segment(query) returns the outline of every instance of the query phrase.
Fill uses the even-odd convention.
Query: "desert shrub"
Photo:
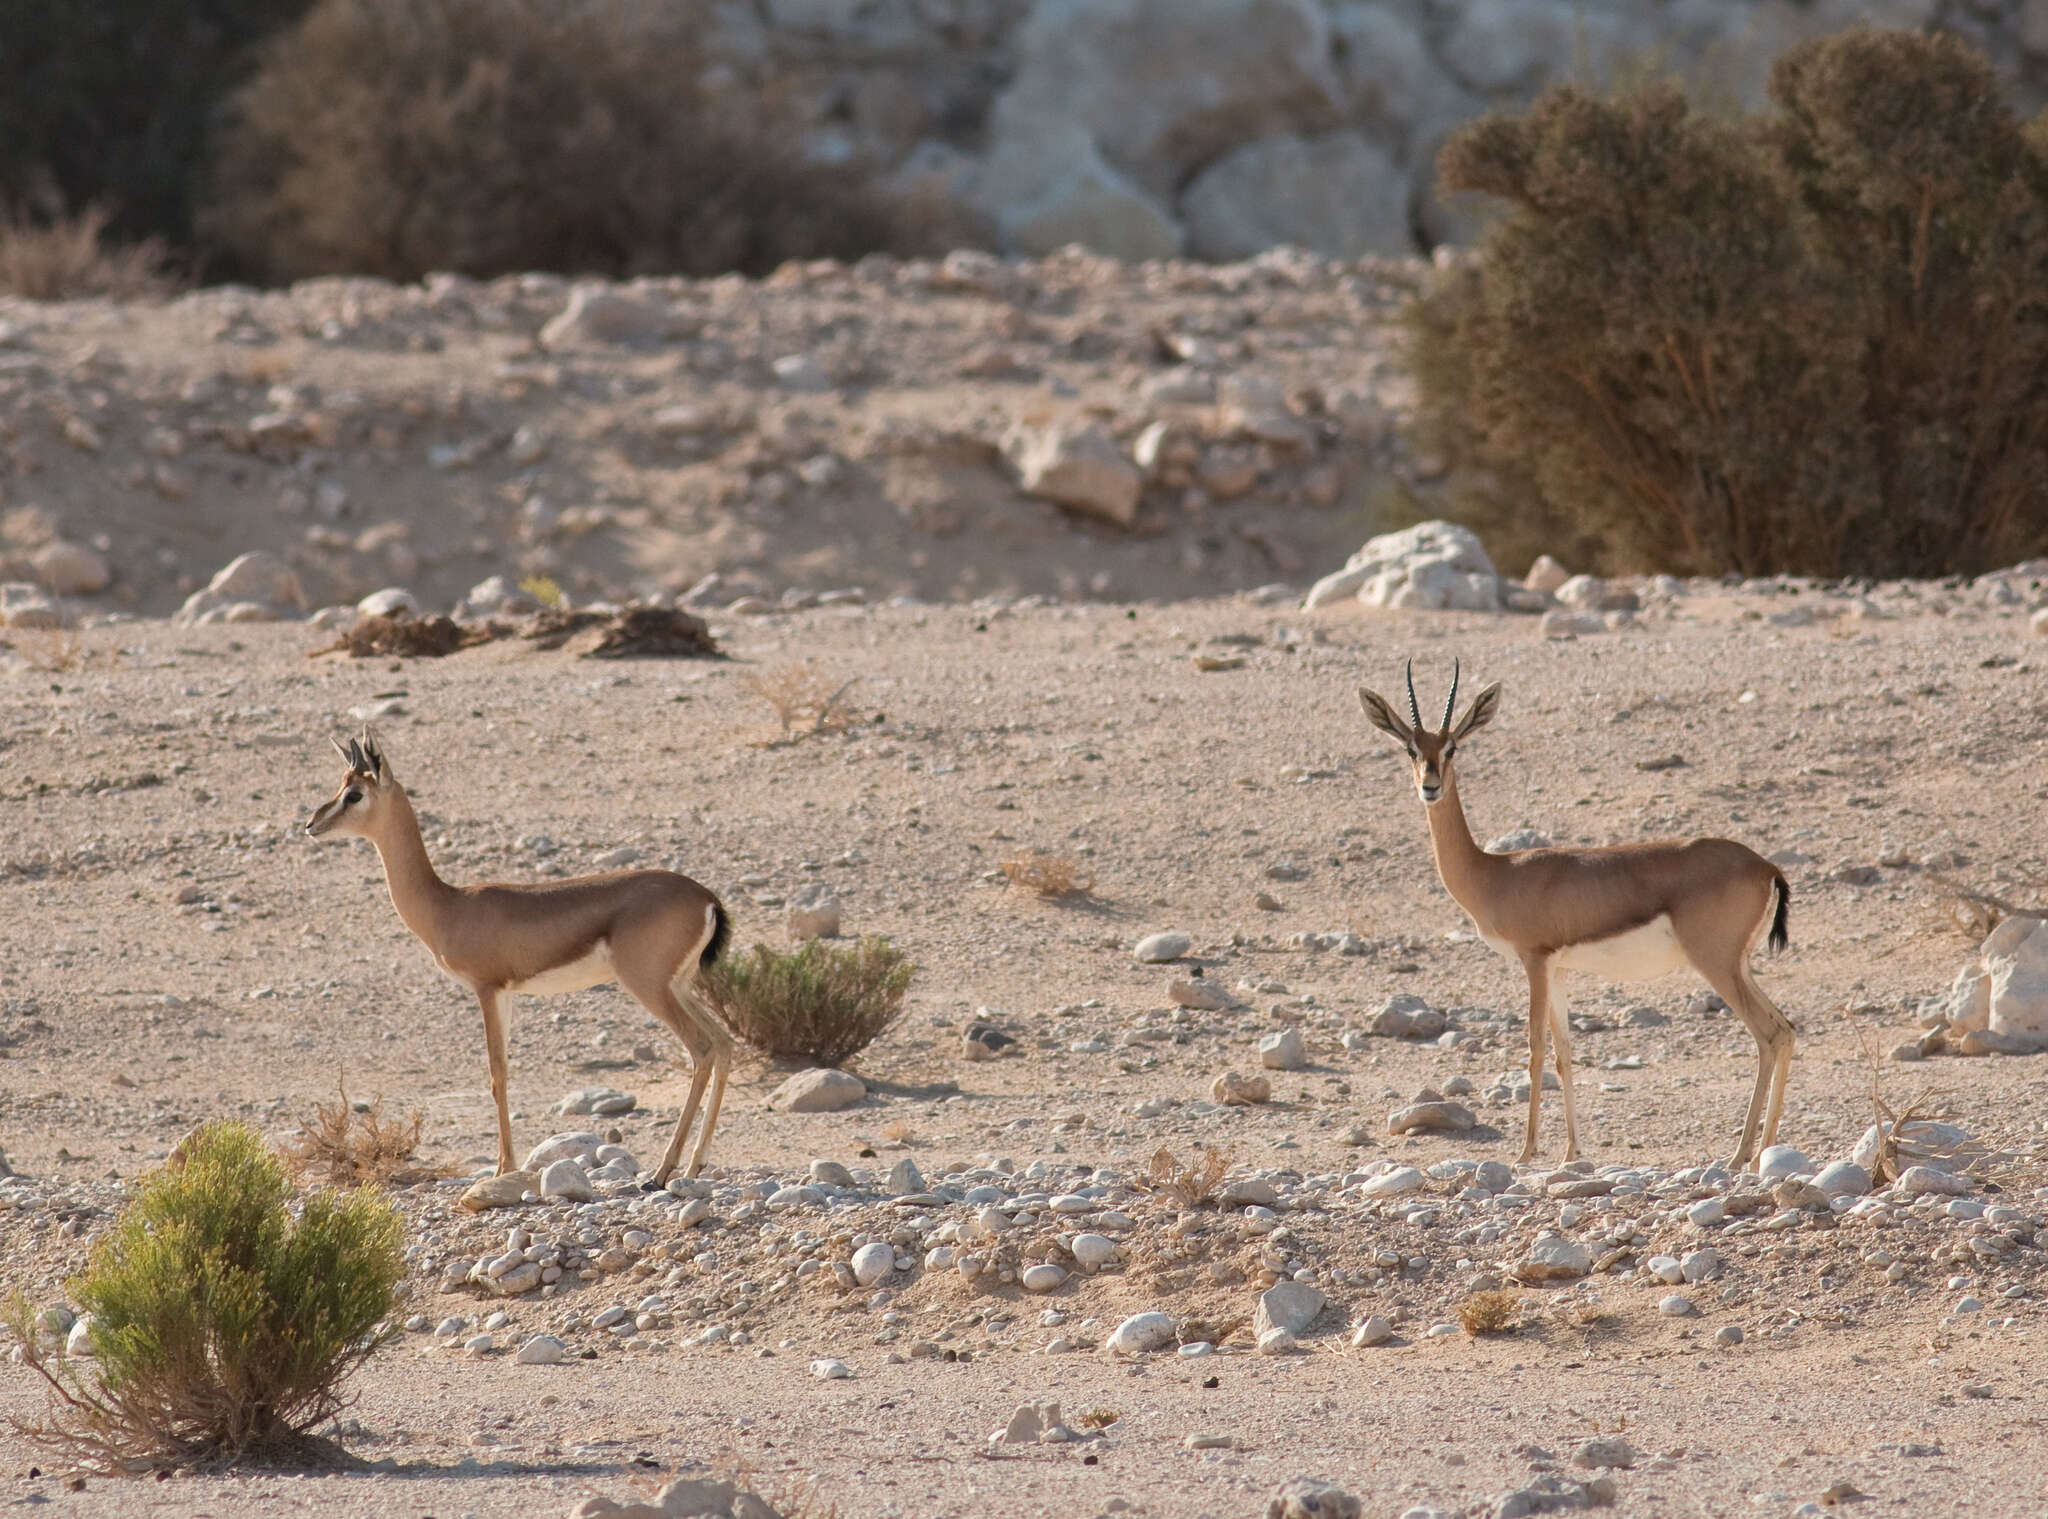
[[[219,145],[216,197],[205,225],[234,254],[274,279],[340,272],[411,279],[439,269],[484,276],[534,269],[601,274],[764,272],[787,260],[924,247],[920,209],[889,198],[858,165],[820,165],[802,156],[792,113],[712,68],[685,26],[635,27],[640,8],[523,0],[319,0],[301,22],[266,45],[257,72],[237,94]]]
[[[310,0],[95,0],[88,4],[47,4],[37,0],[0,0],[0,200],[18,203],[111,207],[112,236],[125,244],[159,236],[180,249],[190,243],[194,208],[203,183],[210,128],[222,101],[243,78],[254,44],[302,14]]]
[[[834,946],[815,939],[786,954],[756,943],[749,955],[724,959],[704,971],[696,984],[707,1002],[737,1037],[773,1055],[808,1058],[833,1066],[872,1043],[900,1017],[906,992],[917,967],[882,936],[868,936],[849,946]]]
[[[1521,1302],[1516,1293],[1503,1290],[1482,1290],[1473,1293],[1459,1304],[1456,1311],[1459,1322],[1467,1334],[1474,1337],[1511,1332],[1519,1327],[1521,1319]]]
[[[1139,1185],[1183,1210],[1198,1208],[1215,1199],[1229,1164],[1228,1157],[1212,1149],[1204,1148],[1184,1161],[1168,1148],[1161,1147],[1152,1157],[1145,1175],[1139,1179]]]
[[[129,300],[164,295],[172,287],[167,244],[155,237],[124,245],[111,244],[105,236],[109,215],[102,207],[68,215],[37,216],[22,210],[0,210],[0,295],[50,301],[104,296]]]
[[[778,742],[845,730],[855,717],[845,700],[859,680],[859,676],[840,682],[802,664],[788,664],[746,673],[741,682],[744,689],[770,706],[780,723]]]
[[[1978,571],[2048,547],[2048,127],[2023,127],[2000,96],[1989,63],[1955,38],[1858,28],[1791,48],[1773,68],[1770,111],[1738,119],[1694,112],[1677,86],[1656,81],[1604,100],[1570,85],[1550,89],[1522,115],[1490,115],[1459,130],[1439,159],[1446,187],[1490,193],[1508,204],[1476,263],[1440,275],[1409,319],[1426,439],[1460,458],[1480,483],[1465,502],[1480,520],[1522,509],[1567,552],[1600,546],[1608,568],[1889,575]]]
[[[335,1104],[316,1104],[314,1118],[302,1124],[285,1155],[296,1174],[345,1189],[369,1184],[404,1185],[447,1174],[445,1169],[414,1163],[425,1120],[417,1109],[404,1119],[385,1119],[381,1096],[359,1112],[342,1086]]]
[[[90,1316],[97,1387],[89,1387],[75,1371],[44,1364],[32,1332],[23,1337],[56,1394],[55,1412],[38,1433],[88,1464],[156,1467],[290,1455],[303,1447],[309,1429],[342,1408],[341,1385],[384,1339],[380,1329],[403,1273],[401,1221],[395,1211],[368,1192],[309,1194],[293,1210],[292,1187],[279,1160],[246,1124],[215,1124],[189,1135],[172,1164],[147,1177],[70,1291]]]
[[[1009,884],[1025,887],[1044,897],[1053,898],[1088,894],[1094,889],[1093,869],[1072,855],[1034,851],[1000,862],[999,869]]]

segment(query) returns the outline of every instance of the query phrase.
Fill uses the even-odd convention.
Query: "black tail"
[[[1775,914],[1769,937],[1770,948],[1774,951],[1781,951],[1787,946],[1789,939],[1787,927],[1789,908],[1789,886],[1783,874],[1774,877],[1776,900]]]
[[[714,896],[712,906],[714,925],[712,935],[700,956],[699,969],[711,968],[718,961],[727,947],[731,936],[731,919],[721,901]],[[1780,917],[1781,928],[1783,911],[1781,898]]]

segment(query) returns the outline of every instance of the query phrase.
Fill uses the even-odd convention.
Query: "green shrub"
[[[319,0],[300,24],[267,44],[258,70],[237,96],[221,140],[215,200],[205,225],[230,253],[275,280],[338,272],[410,279],[441,269],[482,277],[533,269],[609,275],[763,273],[790,259],[926,249],[921,209],[889,199],[859,166],[813,164],[799,152],[799,126],[787,111],[719,75],[682,26],[635,30],[638,8],[563,5],[554,0]]]
[[[98,1386],[89,1388],[72,1367],[51,1371],[37,1351],[33,1329],[17,1314],[17,1328],[58,1396],[55,1415],[39,1434],[91,1464],[131,1469],[290,1456],[304,1447],[306,1432],[344,1406],[340,1386],[386,1337],[380,1330],[403,1272],[401,1222],[394,1210],[368,1192],[306,1195],[293,1216],[291,1186],[280,1162],[246,1124],[215,1124],[199,1130],[180,1147],[184,1158],[147,1177],[70,1292],[90,1318]]]
[[[0,200],[52,211],[98,205],[110,208],[112,237],[124,244],[158,236],[181,248],[190,244],[194,206],[201,187],[210,127],[222,101],[244,75],[252,45],[302,14],[310,0],[107,0],[53,4],[43,0],[0,0]]]
[[[1522,533],[1502,554],[1510,564],[1529,545],[1582,554],[1581,568],[1890,575],[1980,571],[2048,548],[2048,126],[2023,127],[2002,100],[1989,64],[1954,38],[1857,28],[1790,49],[1773,69],[1771,112],[1740,120],[1698,114],[1671,84],[1646,84],[1608,100],[1569,86],[1550,89],[1521,116],[1486,116],[1457,133],[1439,160],[1446,187],[1490,193],[1509,204],[1477,262],[1439,275],[1409,318],[1425,441],[1458,460],[1469,483],[1455,503],[1481,528],[1520,516]]]
[[[899,1018],[906,991],[917,968],[880,936],[868,936],[845,948],[814,939],[785,954],[756,943],[749,955],[721,960],[703,973],[697,984],[704,998],[739,1038],[773,1055],[808,1058],[833,1066],[872,1043]]]

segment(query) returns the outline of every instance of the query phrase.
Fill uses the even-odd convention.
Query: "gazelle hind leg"
[[[1547,958],[1533,957],[1524,960],[1529,987],[1530,1004],[1528,1018],[1530,1096],[1525,1131],[1525,1143],[1519,1159],[1519,1163],[1527,1163],[1535,1157],[1539,1133],[1543,1069],[1548,1020],[1547,1007],[1549,976]]]
[[[1794,1049],[1794,1035],[1789,1020],[1762,991],[1745,966],[1741,979],[1743,989],[1752,1002],[1765,1012],[1774,1036],[1771,1083],[1761,1138],[1761,1146],[1768,1149],[1775,1143],[1789,1080],[1789,1071]]]
[[[692,1151],[686,1174],[695,1178],[702,1169],[721,1110],[733,1054],[733,1042],[726,1030],[708,1013],[700,1017],[699,1028],[711,1041],[711,1078],[710,1095],[696,1143]],[[696,1011],[694,1002],[685,1002],[686,1009]]]
[[[1579,1157],[1576,1123],[1576,1109],[1567,1000],[1559,987],[1554,964],[1550,972],[1547,990],[1552,1037],[1554,1041],[1555,1066],[1561,1085],[1567,1132],[1566,1162]]]
[[[1758,1044],[1758,1069],[1743,1124],[1739,1146],[1726,1163],[1730,1170],[1739,1172],[1757,1154],[1760,1129],[1765,1147],[1774,1142],[1792,1050],[1792,1032],[1788,1021],[1755,987],[1745,969],[1700,966],[1701,973],[1748,1029]]]

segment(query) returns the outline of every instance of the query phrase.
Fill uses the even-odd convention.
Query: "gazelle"
[[[1455,726],[1456,667],[1439,732],[1426,730],[1417,705],[1410,661],[1407,678],[1410,720],[1405,723],[1382,697],[1361,687],[1358,695],[1369,721],[1402,744],[1411,758],[1441,880],[1490,946],[1522,967],[1527,977],[1530,1095],[1522,1162],[1534,1157],[1538,1137],[1546,1026],[1553,1032],[1566,1118],[1568,1160],[1578,1153],[1567,1009],[1555,979],[1560,970],[1586,970],[1614,980],[1652,980],[1689,963],[1740,1017],[1759,1044],[1759,1070],[1731,1169],[1738,1169],[1755,1154],[1760,1114],[1765,1148],[1775,1140],[1793,1048],[1793,1027],[1752,978],[1749,959],[1767,931],[1774,950],[1786,945],[1789,888],[1781,871],[1741,843],[1715,838],[1582,848],[1537,848],[1494,855],[1476,844],[1462,809],[1452,760],[1458,745],[1497,715],[1500,684],[1483,689]]]
[[[380,854],[392,902],[408,928],[428,947],[440,967],[475,994],[481,1007],[499,1139],[498,1174],[515,1170],[508,1093],[508,1065],[500,998],[509,991],[538,995],[578,990],[615,980],[685,1043],[694,1066],[688,1098],[655,1180],[664,1184],[672,1174],[709,1081],[711,1095],[686,1174],[695,1176],[703,1164],[722,1102],[734,1044],[723,1024],[691,994],[697,971],[716,962],[729,940],[730,919],[715,893],[686,876],[668,870],[628,870],[549,883],[454,886],[440,879],[428,857],[414,808],[367,729],[361,738],[336,746],[349,767],[339,790],[307,821],[306,832],[314,837],[352,835],[368,838]]]

